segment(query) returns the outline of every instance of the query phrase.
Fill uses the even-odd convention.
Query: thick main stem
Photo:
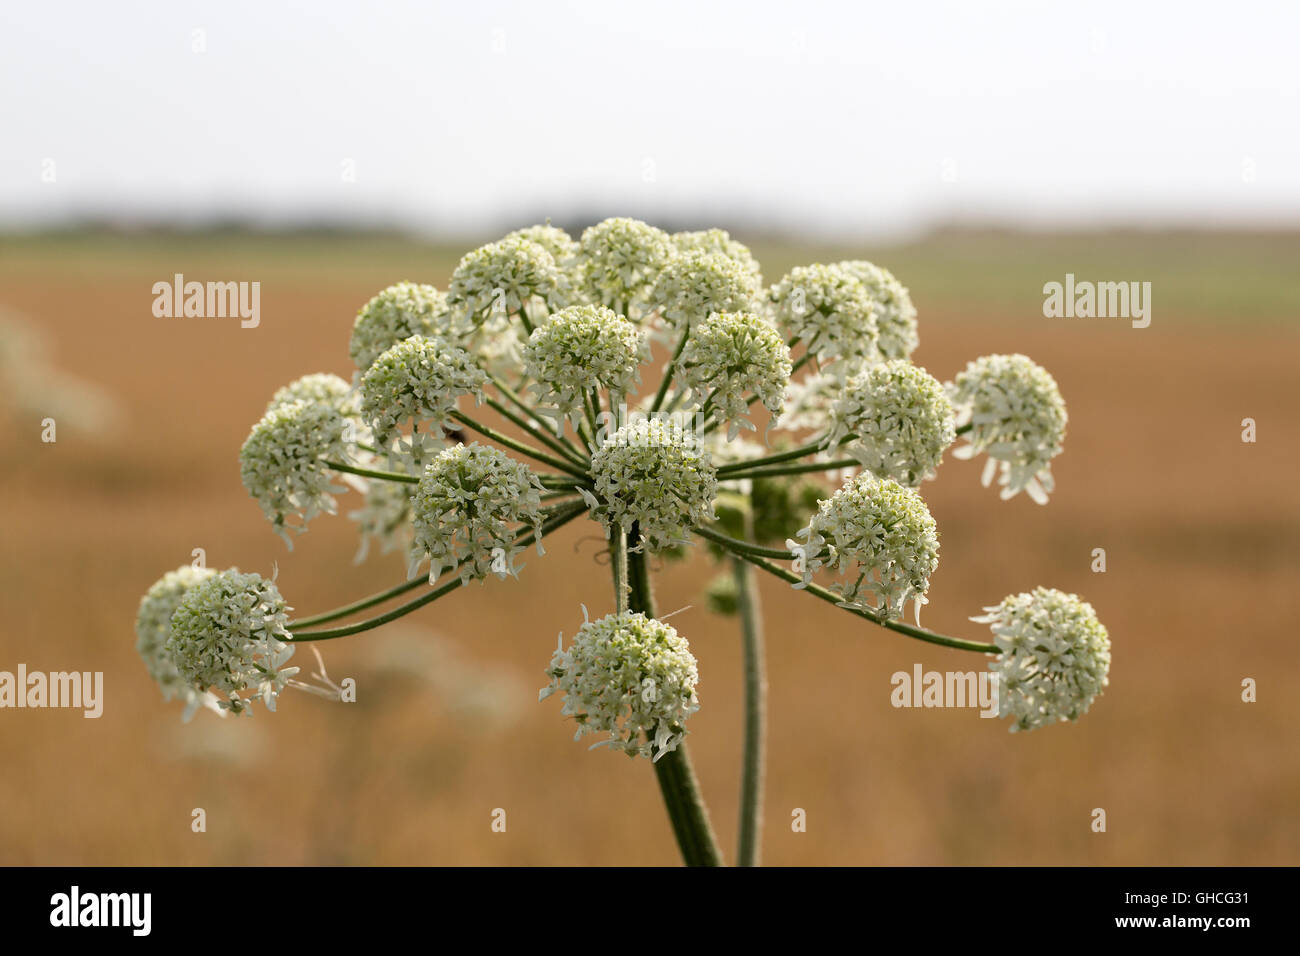
[[[743,641],[745,708],[737,866],[758,866],[761,850],[763,793],[765,770],[766,683],[762,621],[757,584],[753,570],[747,562],[735,557],[733,564]],[[746,512],[746,533],[753,536],[752,510]]]
[[[684,862],[689,866],[722,866],[723,862],[686,746],[683,740],[673,751],[664,754],[653,764],[660,788]],[[635,525],[627,536],[628,594],[628,610],[654,617],[654,605],[644,550],[630,550],[636,545],[639,534]]]

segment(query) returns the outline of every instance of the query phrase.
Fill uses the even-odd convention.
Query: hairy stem
[[[524,442],[513,439],[487,426],[480,424],[460,411],[454,411],[451,416],[470,428],[506,447],[579,478],[585,478],[586,474],[582,467],[569,460],[556,457],[540,450]]]
[[[673,751],[664,754],[653,764],[660,788],[684,862],[689,866],[720,866],[723,862],[686,746],[683,740]],[[654,606],[646,557],[643,551],[628,552],[629,610],[638,611],[649,617],[654,617]],[[625,547],[634,547],[639,536],[635,524],[629,534]]]

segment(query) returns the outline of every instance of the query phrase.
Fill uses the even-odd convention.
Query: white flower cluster
[[[535,329],[524,349],[525,373],[534,380],[539,403],[557,410],[557,432],[562,430],[563,417],[570,416],[576,422],[580,419],[585,394],[590,390],[607,390],[624,396],[640,382],[639,365],[651,358],[648,336],[621,315],[601,306],[584,305],[568,307],[554,314],[546,324]]]
[[[905,486],[915,488],[926,478],[932,477],[945,451],[955,440],[954,411],[943,385],[922,369],[903,359],[896,359],[873,366],[849,379],[831,409],[831,427],[827,446],[833,450],[849,438],[846,450],[878,478],[891,478]]]
[[[350,341],[350,356],[362,373],[385,351],[397,343],[415,335],[430,336],[449,333],[449,311],[445,295],[432,285],[402,282],[382,290],[361,308],[355,321]]]
[[[274,583],[256,574],[244,574],[233,568],[210,575],[187,590],[170,619],[170,632],[165,646],[181,678],[199,693],[210,689],[217,695],[220,707],[236,714],[250,713],[253,701],[260,697],[268,709],[274,711],[276,698],[299,668],[285,666],[294,651],[287,625],[289,610]]]
[[[626,218],[610,218],[585,230],[579,242],[578,275],[582,294],[589,302],[609,307],[633,320],[639,320],[648,292],[675,251],[671,237],[663,231],[638,220]]]
[[[712,313],[756,312],[760,306],[759,296],[753,284],[752,274],[739,262],[721,253],[691,253],[672,257],[660,273],[651,291],[649,303],[673,338],[704,321]]]
[[[345,418],[357,416],[359,407],[356,393],[350,384],[338,376],[327,373],[314,373],[301,377],[293,382],[278,389],[265,409],[269,412],[297,401],[324,404],[334,408]]]
[[[988,613],[970,620],[989,624],[1000,654],[988,666],[998,675],[1000,716],[1014,718],[1011,731],[1036,729],[1060,721],[1074,721],[1088,710],[1107,685],[1111,656],[1109,636],[1091,605],[1072,594],[1040,587],[1035,590],[1006,597],[999,605],[985,608]]]
[[[779,334],[766,320],[752,313],[734,312],[714,312],[692,332],[678,361],[680,382],[691,391],[690,400],[717,413],[728,426],[728,440],[734,439],[741,428],[756,429],[748,417],[750,407],[745,395],[754,394],[775,419],[782,414],[786,388],[789,383],[792,367],[789,348]]]
[[[839,263],[839,267],[862,282],[873,302],[879,334],[878,348],[885,359],[898,359],[909,357],[919,344],[917,314],[908,290],[887,270],[864,260],[852,260]]]
[[[1055,484],[1050,468],[1051,459],[1061,452],[1068,418],[1065,404],[1053,376],[1023,354],[985,356],[969,363],[948,388],[957,413],[956,426],[970,425],[969,444],[954,450],[954,457],[968,459],[985,452],[989,457],[982,478],[986,487],[1000,470],[1001,497],[1006,500],[1023,490],[1038,504],[1046,504]]]
[[[717,493],[717,476],[708,451],[691,431],[684,429],[678,420],[639,419],[618,429],[593,454],[589,470],[594,480],[594,493],[580,489],[591,508],[591,516],[605,524],[607,534],[629,530],[634,523],[639,527],[640,541],[635,546],[658,550],[689,541],[689,529],[696,524],[714,520],[713,503]]]
[[[463,257],[453,274],[448,291],[448,305],[467,329],[478,329],[491,317],[502,318],[519,312],[532,302],[539,301],[551,309],[563,305],[561,291],[567,281],[552,254],[540,244],[518,234],[471,251]]]
[[[568,267],[574,260],[578,252],[578,243],[562,229],[546,224],[540,224],[513,231],[504,238],[509,241],[519,239],[535,242],[551,254],[557,265],[563,269]]]
[[[864,284],[852,273],[836,265],[816,264],[792,269],[769,293],[778,323],[789,337],[798,337],[808,351],[829,364],[842,360],[850,364],[879,361],[879,332],[874,301]]]
[[[253,428],[240,450],[241,478],[245,488],[258,502],[263,512],[292,549],[289,530],[302,533],[311,519],[321,513],[335,514],[336,502],[333,495],[346,489],[334,484],[324,461],[345,459],[349,451],[344,440],[345,421],[336,407],[320,402],[297,400],[283,405],[274,405]],[[296,514],[301,520],[296,524],[287,524],[285,519]]]
[[[633,756],[649,757],[654,761],[677,748],[686,733],[685,720],[699,709],[696,687],[698,680],[697,665],[686,640],[670,625],[637,612],[621,612],[581,625],[569,650],[563,648],[563,635],[547,671],[551,683],[539,692],[539,701],[558,691],[566,695],[561,714],[574,717],[578,724],[575,740],[592,733],[607,733],[608,739],[597,744],[610,746]]]
[[[865,471],[847,480],[829,499],[821,501],[809,524],[786,546],[796,554],[795,570],[803,572],[802,587],[810,583],[814,574],[825,567],[844,578],[832,586],[846,606],[885,613],[888,618],[900,618],[907,600],[915,602],[918,620],[920,605],[925,603],[930,576],[937,567],[939,549],[936,525],[921,496],[890,479],[880,479]],[[877,607],[866,601],[868,591],[877,597]]]
[[[213,570],[186,565],[167,573],[152,585],[141,599],[135,626],[137,638],[136,649],[145,664],[150,676],[160,686],[165,700],[179,699],[186,705],[182,719],[189,721],[198,707],[207,707],[224,716],[217,704],[217,698],[209,692],[197,690],[182,678],[166,644],[171,632],[171,617],[189,590],[214,574]]]
[[[525,466],[496,448],[475,443],[468,445],[459,444],[443,451],[427,465],[411,500],[414,534],[410,557],[410,574],[427,558],[430,562],[429,580],[431,584],[446,570],[458,569],[463,582],[484,577],[489,573],[518,575],[514,560],[524,549],[514,543],[520,525],[530,525],[536,533],[539,554],[541,549],[540,480]]]
[[[760,265],[748,247],[731,237],[727,231],[719,228],[712,228],[707,230],[678,232],[671,236],[676,249],[680,254],[703,253],[717,253],[727,256],[743,267],[750,275],[755,292],[761,292],[763,285]]]
[[[478,400],[488,379],[469,353],[443,339],[414,336],[401,342],[384,352],[364,374],[361,381],[362,414],[380,442],[387,443],[399,426],[407,423],[430,426],[440,439],[460,396],[473,394]]]

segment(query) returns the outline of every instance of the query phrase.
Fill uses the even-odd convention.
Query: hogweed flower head
[[[222,708],[236,714],[251,713],[251,703],[260,697],[269,710],[275,711],[275,700],[299,668],[285,666],[294,651],[287,628],[288,608],[274,583],[254,573],[244,574],[233,568],[210,575],[187,590],[172,615],[166,646],[181,678],[197,691],[213,690]]]
[[[998,605],[985,608],[988,613],[970,620],[990,625],[999,654],[988,666],[998,675],[1000,716],[1013,718],[1012,731],[1032,730],[1060,721],[1073,721],[1086,712],[1107,685],[1111,654],[1109,637],[1091,605],[1072,594],[1040,587],[1033,591],[1008,596]]]
[[[1000,470],[1001,497],[1006,500],[1023,490],[1038,504],[1046,504],[1055,484],[1050,468],[1051,459],[1061,452],[1068,418],[1065,404],[1053,376],[1025,355],[987,355],[969,363],[949,387],[959,427],[970,424],[969,444],[954,450],[954,457],[969,459],[982,452],[989,454],[982,481],[986,487]]]
[[[878,348],[885,359],[907,359],[919,344],[917,313],[909,292],[888,270],[863,260],[851,260],[838,263],[839,267],[853,275],[861,281],[873,301],[879,334]]]
[[[615,431],[593,454],[589,470],[594,480],[594,492],[581,490],[591,509],[592,517],[605,523],[607,534],[628,531],[635,522],[642,538],[636,546],[659,550],[689,541],[688,531],[695,524],[713,520],[713,502],[717,492],[717,475],[707,449],[692,431],[685,429],[676,419],[653,418],[636,420]]]
[[[817,264],[796,268],[786,275],[769,293],[778,323],[789,337],[797,336],[809,351],[829,364],[842,360],[849,363],[858,361],[875,362],[880,358],[879,332],[874,301],[863,283],[852,273],[838,266]]]
[[[701,253],[718,253],[726,256],[741,265],[750,276],[754,292],[761,292],[763,285],[760,265],[748,247],[731,237],[727,231],[719,228],[713,228],[708,230],[679,232],[672,235],[672,240],[677,251],[682,254]]]
[[[664,231],[631,218],[610,218],[585,230],[579,242],[578,275],[582,294],[589,302],[610,307],[632,319],[638,319],[648,293],[663,268],[675,252],[671,237]]]
[[[578,724],[575,741],[590,733],[605,733],[609,737],[594,746],[609,746],[633,756],[649,757],[654,761],[676,749],[686,734],[685,720],[700,708],[695,688],[698,682],[697,665],[687,642],[672,626],[638,612],[621,612],[593,621],[586,621],[579,629],[569,649],[564,649],[562,635],[547,672],[552,681],[539,692],[539,700],[561,691],[565,696],[562,714],[574,717]]]
[[[414,534],[410,557],[411,573],[427,558],[430,562],[429,581],[434,582],[444,570],[458,569],[462,582],[485,577],[489,573],[518,575],[514,560],[524,549],[514,542],[519,527],[530,525],[537,537],[537,550],[541,553],[541,481],[524,465],[496,448],[475,443],[447,448],[427,465],[411,500]]]
[[[561,291],[566,283],[562,272],[551,253],[542,245],[518,234],[471,251],[462,258],[451,279],[447,299],[450,309],[472,329],[480,328],[490,317],[502,318],[519,312],[532,302],[541,301],[551,308],[563,305]]]
[[[380,442],[387,442],[400,425],[410,423],[415,425],[428,424],[440,438],[461,396],[472,395],[479,399],[488,378],[469,353],[444,339],[415,336],[397,344],[383,353],[366,372],[361,379],[362,414]]]
[[[824,568],[838,573],[842,578],[831,586],[849,607],[882,612],[889,618],[900,618],[907,600],[914,601],[918,618],[933,571],[937,568],[939,547],[936,524],[921,497],[891,479],[880,479],[865,471],[847,480],[830,498],[823,500],[807,526],[786,546],[796,553],[796,569],[803,572],[802,587],[810,583],[814,574]],[[877,605],[867,603],[867,592],[876,595]]]
[[[445,295],[432,285],[403,282],[384,289],[362,307],[355,321],[350,342],[350,356],[362,373],[385,351],[399,342],[416,335],[429,336],[450,334],[449,311]]]
[[[578,252],[578,244],[565,230],[546,224],[540,224],[513,231],[505,236],[506,241],[519,239],[535,242],[548,252],[562,269],[576,257]]]
[[[789,348],[776,330],[767,321],[752,313],[714,312],[690,334],[678,363],[680,382],[692,391],[691,400],[715,411],[728,426],[728,439],[734,439],[741,428],[756,430],[748,418],[749,403],[744,396],[755,395],[776,420],[782,413],[786,389],[789,383],[792,367]]]
[[[137,637],[136,650],[144,662],[150,676],[159,686],[165,700],[180,699],[186,704],[183,719],[188,721],[201,705],[223,714],[214,695],[197,690],[182,677],[167,647],[167,641],[171,632],[171,616],[190,589],[213,575],[214,570],[186,565],[167,573],[150,587],[140,601],[135,627]]]
[[[275,392],[267,407],[268,412],[297,401],[324,404],[334,408],[344,417],[355,416],[358,412],[358,399],[352,385],[338,376],[328,373],[313,373],[302,377],[282,387]]]
[[[650,293],[650,304],[669,331],[678,334],[701,323],[712,313],[751,313],[759,309],[760,301],[750,273],[745,266],[724,254],[704,252],[673,256],[665,265]]]
[[[334,485],[324,460],[337,460],[347,457],[344,418],[335,407],[319,402],[297,400],[283,405],[273,406],[253,428],[240,451],[241,479],[249,494],[255,498],[279,535],[293,548],[288,531],[303,532],[311,519],[321,513],[335,514],[337,504],[332,494],[344,491],[345,487]],[[296,525],[287,524],[285,519],[296,515],[301,520]]]
[[[631,392],[640,381],[639,366],[651,358],[648,336],[626,319],[606,307],[584,305],[569,307],[556,313],[543,325],[535,329],[524,349],[525,374],[534,379],[539,404],[555,408],[561,421],[565,415],[580,420],[585,395],[590,391],[606,390],[621,395]]]
[[[846,450],[878,478],[891,478],[905,486],[915,488],[926,478],[933,476],[945,451],[955,440],[954,410],[942,384],[924,370],[903,359],[895,359],[873,366],[849,379],[831,409],[831,426],[827,446],[834,448],[850,437]]]

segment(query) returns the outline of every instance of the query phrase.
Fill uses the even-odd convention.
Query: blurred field
[[[135,606],[148,584],[204,547],[209,565],[279,573],[280,588],[303,614],[334,606],[403,579],[403,560],[392,554],[354,568],[352,523],[322,517],[289,553],[239,485],[237,450],[275,387],[309,371],[351,374],[346,345],[355,310],[377,289],[403,278],[444,284],[461,251],[387,237],[95,236],[0,240],[0,309],[23,314],[52,340],[51,366],[95,383],[121,404],[117,430],[63,427],[56,444],[40,443],[40,415],[0,393],[0,527],[1,670],[103,670],[108,701],[99,721],[72,711],[0,711],[0,863],[83,864],[673,864],[678,859],[649,765],[573,742],[556,700],[535,701],[557,635],[610,608],[597,524],[570,524],[515,581],[473,586],[387,629],[323,645],[331,677],[356,677],[359,702],[345,706],[289,694],[277,714],[222,722],[205,713],[182,726],[177,706],[163,703],[133,650]],[[924,623],[946,633],[984,637],[966,618],[1006,594],[1043,584],[1081,593],[1097,607],[1115,647],[1110,688],[1082,721],[1018,736],[969,710],[893,710],[888,676],[901,668],[980,669],[976,657],[908,641],[766,580],[771,717],[765,861],[774,864],[1300,864],[1297,655],[1300,430],[1294,368],[1300,356],[1300,235],[1025,235],[953,233],[894,249],[817,249],[754,241],[769,280],[795,264],[854,255],[891,267],[912,290],[923,322],[918,362],[943,379],[987,352],[1025,351],[1057,376],[1072,416],[1051,505],[1001,500],[978,484],[982,462],[947,461],[924,491],[941,529],[943,552]],[[692,719],[690,745],[726,853],[734,852],[739,761],[740,659],[735,622],[705,611],[699,586],[711,573],[702,555],[659,576],[658,605],[690,640],[700,662],[702,711]],[[1041,285],[1064,276],[1154,282],[1152,327],[1135,331],[1122,319],[1044,320]],[[243,331],[234,320],[154,319],[150,286],[179,272],[193,279],[262,281],[262,326]],[[1240,702],[1242,678],[1259,680],[1258,703]],[[1258,444],[1240,442],[1242,418],[1257,419]],[[1108,573],[1089,571],[1094,547],[1107,549]],[[790,832],[793,807],[807,810],[808,833]],[[1089,831],[1094,807],[1106,808],[1108,833]],[[193,807],[207,810],[207,833],[190,832]],[[492,809],[507,810],[507,833],[490,832]]]

